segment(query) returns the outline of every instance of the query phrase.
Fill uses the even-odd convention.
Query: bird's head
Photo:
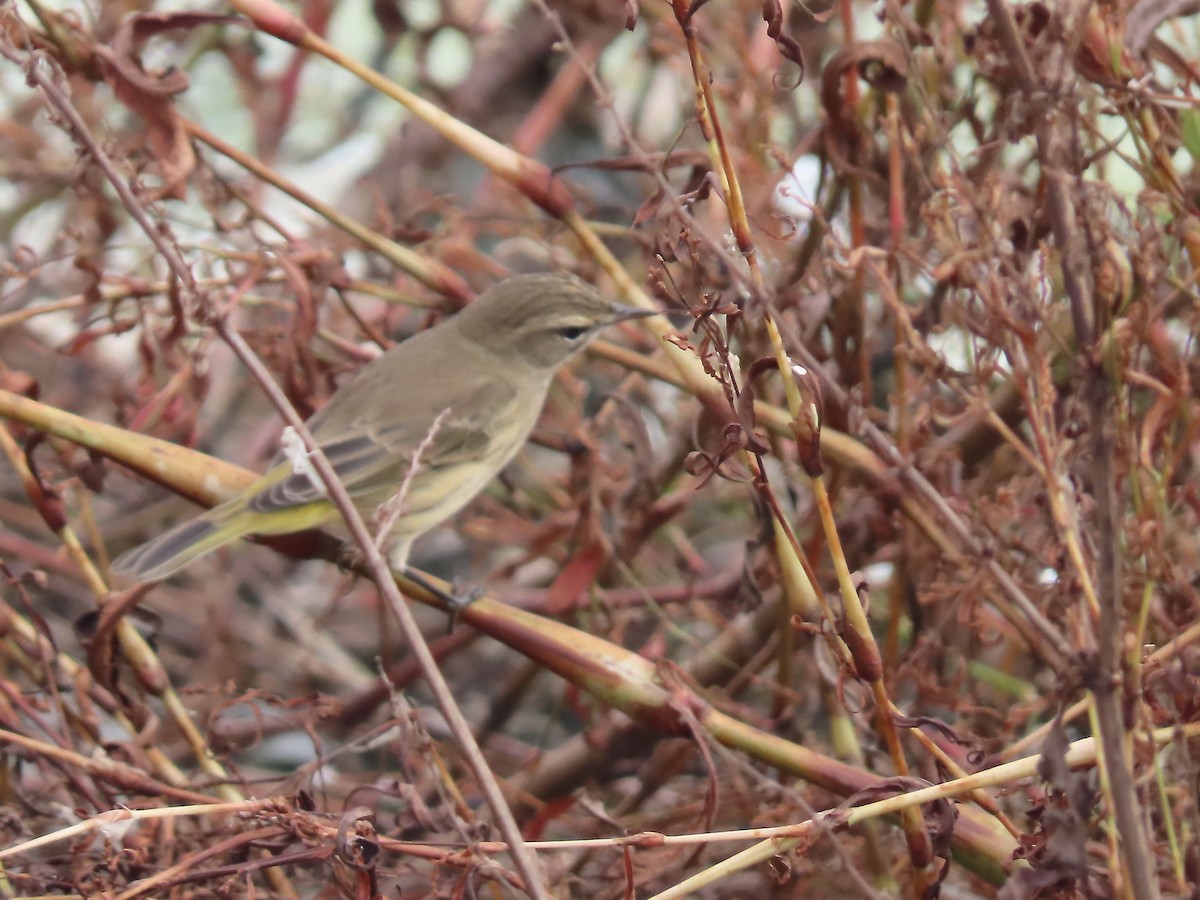
[[[621,321],[653,315],[653,311],[612,302],[591,286],[572,275],[560,273],[514,276],[493,286],[456,316],[458,326],[466,338],[504,358],[521,361],[532,368],[552,370],[568,360],[580,350],[602,329]]]

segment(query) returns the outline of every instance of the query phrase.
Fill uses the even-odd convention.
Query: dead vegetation
[[[293,13],[247,0],[222,15],[97,2],[56,11],[30,1],[0,6],[1,413],[7,470],[0,505],[1,896],[891,896],[1186,896],[1200,878],[1196,747],[1200,561],[1197,372],[1197,19],[1188,4],[928,3],[820,8],[739,2],[648,4],[303,4]],[[306,417],[377,347],[419,330],[510,270],[561,268],[674,315],[621,331],[558,381],[532,444],[492,489],[416,550],[419,569],[487,592],[447,629],[440,610],[418,610],[433,656],[484,755],[477,759],[371,580],[336,567],[337,542],[303,536],[227,551],[148,591],[110,583],[106,560],[159,530],[241,486],[277,450],[281,404]],[[530,845],[508,853],[507,807]],[[437,606],[421,583],[397,579],[407,597]]]

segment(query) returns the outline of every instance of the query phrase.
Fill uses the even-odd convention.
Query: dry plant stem
[[[1189,883],[1186,872],[1186,863],[1184,857],[1184,849],[1180,842],[1179,831],[1183,827],[1175,824],[1176,812],[1172,807],[1161,754],[1156,754],[1154,762],[1155,766],[1155,785],[1158,794],[1159,812],[1162,817],[1166,831],[1178,891],[1181,896],[1186,892]]]
[[[886,276],[898,294],[902,277],[900,263],[904,233],[904,194],[902,144],[903,138],[898,97],[892,92],[884,96],[886,107],[886,130],[888,145],[888,169],[889,243]],[[892,668],[899,662],[903,613],[903,592],[911,577],[910,567],[913,536],[910,524],[900,522],[898,540],[899,552],[888,592],[888,609],[883,659],[885,667]],[[893,344],[895,360],[895,380],[893,409],[895,438],[898,451],[907,458],[912,458],[911,376],[903,338],[903,321],[899,315],[894,315]]]
[[[88,301],[83,295],[75,295],[35,306],[18,309],[0,316],[0,331],[4,331],[13,326],[24,323],[43,314],[82,307],[86,305]],[[110,303],[113,298],[105,297]]]
[[[695,94],[695,105],[700,126],[707,144],[713,167],[720,178],[731,228],[739,250],[748,267],[755,290],[765,300],[765,285],[739,179],[722,128],[720,113],[712,93],[711,75],[705,62],[693,22],[692,5],[684,0],[673,0],[672,7],[684,37],[689,57]],[[770,307],[764,302],[764,322],[781,376],[790,413],[794,421],[802,415],[800,392],[790,374],[790,363]]]
[[[47,406],[11,392],[0,390],[0,417],[9,418],[91,449],[125,465],[181,495],[209,507],[232,496],[255,480],[256,474],[237,466],[166,441],[135,433]]]
[[[104,153],[70,99],[45,70],[53,65],[50,58],[38,52],[22,55],[6,38],[0,37],[0,54],[24,70],[29,83],[38,87],[50,102],[56,113],[65,119],[69,133],[81,144],[112,185],[123,205],[165,259],[172,271],[189,271],[176,246],[159,233],[154,224],[108,156]],[[55,73],[61,73],[57,66],[53,66]]]
[[[153,891],[162,891],[186,880],[202,878],[209,881],[216,880],[210,874],[193,872],[203,861],[235,852],[245,853],[245,849],[261,842],[268,842],[278,837],[282,830],[280,826],[267,826],[240,832],[229,837],[206,845],[201,849],[186,856],[174,864],[147,877],[135,881],[131,887],[114,896],[110,894],[111,900],[133,900]]]
[[[44,834],[0,851],[0,860],[43,847],[112,826],[121,822],[156,820],[163,818],[181,818],[187,816],[216,816],[263,810],[282,805],[276,799],[254,800],[243,800],[239,803],[211,803],[208,798],[198,800],[189,806],[164,806],[154,809],[118,809],[110,810],[49,834]]]
[[[850,335],[857,351],[858,372],[846,372],[855,382],[864,385],[866,396],[870,395],[869,383],[870,371],[866,344],[863,340],[866,316],[863,269],[859,268],[855,273],[851,284],[840,302],[854,305],[846,314],[853,330]],[[863,179],[860,171],[856,166],[845,174],[850,225],[851,252],[867,246],[866,220]],[[845,106],[853,112],[860,104],[860,89],[857,66],[848,66],[843,77]],[[853,46],[856,41],[855,5],[851,3],[839,4],[839,10],[845,47]],[[847,330],[844,325],[840,330]]]
[[[557,215],[573,206],[573,199],[560,180],[545,166],[484,135],[451,116],[434,104],[341,52],[311,31],[303,21],[272,0],[232,0],[231,5],[248,16],[259,29],[284,41],[323,56],[356,76],[376,90],[398,102],[464,152],[483,161],[499,177],[511,184],[552,215]]]
[[[103,780],[124,791],[152,795],[161,795],[189,803],[210,803],[214,800],[211,796],[150,778],[141,770],[113,759],[89,757],[72,750],[34,739],[8,730],[0,729],[0,743],[12,745],[43,757],[53,759],[99,780]],[[0,860],[15,850],[11,848],[0,853]],[[245,800],[231,802],[245,804]]]
[[[171,718],[185,738],[202,770],[218,781],[228,782],[228,774],[216,759],[202,734],[171,685],[164,669],[152,648],[127,618],[122,617],[116,626],[115,635],[123,653],[137,673],[140,684],[162,701]],[[5,427],[0,426],[0,445],[20,478],[35,506],[46,513],[46,520],[79,568],[99,607],[103,607],[109,595],[108,587],[84,550],[69,523],[55,509],[57,505],[44,496],[40,485],[29,468],[25,455]],[[225,799],[235,802],[243,798],[235,788],[225,782],[217,790]],[[173,778],[180,773],[172,765],[160,770],[164,776]]]
[[[193,122],[181,119],[189,134],[236,162],[266,183],[270,184],[315,212],[384,257],[431,289],[451,298],[461,305],[471,300],[472,292],[460,276],[440,263],[421,256],[408,248],[379,234],[336,210],[282,177],[274,170]]]
[[[18,309],[0,316],[0,331],[29,321],[45,314],[90,306],[93,301],[81,294],[66,297],[35,306]],[[170,286],[164,281],[139,281],[132,284],[100,287],[100,296],[103,304],[112,305],[126,299],[138,299],[166,293]],[[195,280],[198,288],[204,289],[228,285],[234,280],[223,276]],[[386,297],[392,297],[389,292],[378,286],[351,281],[350,289],[359,293],[375,292]],[[279,275],[264,274],[260,280],[268,282],[282,280]]]
[[[1054,431],[1054,422],[1046,422],[1039,412],[1046,410],[1045,418],[1049,417],[1049,398],[1038,391],[1045,386],[1044,394],[1050,394],[1053,389],[1048,373],[1048,364],[1039,361],[1025,360],[1025,365],[1035,369],[1023,378],[1018,376],[1017,382],[1026,409],[1031,411],[1028,422],[1040,461],[1034,470],[1043,478],[1052,520],[1063,541],[1080,585],[1093,628],[1097,625],[1100,612],[1088,566],[1083,554],[1079,532],[1079,516],[1070,514],[1063,488],[1063,479],[1060,475],[1049,435]],[[1085,633],[1081,639],[1092,641],[1094,636]]]
[[[789,542],[789,535],[776,519],[773,528],[784,598],[780,610],[813,622],[823,615],[829,632],[833,632],[833,624],[836,620],[825,593],[816,589],[806,566],[801,565]],[[859,735],[849,712],[828,679],[820,678],[819,685],[822,705],[826,712],[831,743],[837,756],[856,766],[865,768],[865,757]],[[888,864],[890,855],[881,839],[880,830],[873,823],[863,831],[867,846],[867,859],[872,878],[877,882],[893,881]],[[780,627],[785,637],[791,637],[794,632],[786,620]],[[827,637],[828,643],[849,652],[839,637],[836,645]],[[785,680],[781,677],[784,687],[791,689],[791,678]],[[796,647],[789,648],[788,660],[796,653]],[[788,542],[788,547],[779,546]]]
[[[801,458],[805,455],[798,424],[807,413],[772,310],[765,297],[766,288],[737,172],[722,129],[721,115],[712,92],[711,79],[697,35],[692,7],[683,0],[674,0],[673,9],[685,41],[691,66],[697,114],[715,172],[719,172],[731,228],[739,249],[748,266],[755,290],[762,300],[763,320],[784,388],[790,419],[789,430]],[[830,627],[825,633],[833,654],[849,665],[850,651],[835,629],[836,618],[823,592],[818,589],[814,573],[757,459],[747,452],[743,454],[749,467],[758,473],[756,481],[767,500],[777,537],[775,544],[781,570],[792,574],[785,578],[785,585],[793,585],[787,594],[803,605],[802,597],[815,598]],[[902,820],[914,865],[921,870],[930,858],[930,846],[919,808],[914,814],[906,813]],[[889,706],[880,706],[879,727],[891,730],[891,739],[884,736],[898,773],[907,774],[908,769],[890,715],[883,711]],[[854,729],[841,730],[851,760],[862,760],[861,752]],[[866,835],[873,848],[868,858],[876,862],[884,857],[877,844],[878,836],[872,829]],[[842,711],[834,704],[829,714],[837,719]],[[836,534],[829,544],[838,553]]]
[[[848,828],[867,820],[897,813],[908,807],[957,797],[982,788],[1004,786],[1036,775],[1040,757],[1027,757],[951,781],[899,794],[893,797],[848,809],[838,808],[824,812],[807,822],[775,829],[756,829],[755,835],[776,835],[723,861],[719,867],[713,867],[657,895],[649,900],[671,900],[687,896],[718,879],[787,852],[817,830]],[[1095,739],[1087,738],[1071,744],[1066,753],[1066,762],[1073,770],[1094,765],[1098,759]],[[1171,727],[1156,730],[1150,737],[1154,745],[1163,746],[1200,735],[1200,723],[1192,723],[1180,729]],[[709,842],[726,839],[726,834],[708,834],[699,836]],[[631,841],[645,840],[644,836],[630,836]],[[674,839],[666,838],[661,843],[675,843]]]
[[[857,649],[858,657],[838,627],[838,618],[824,592],[819,589],[817,579],[794,531],[789,524],[758,457],[747,452],[743,454],[760,492],[771,511],[779,543],[786,544],[779,559],[786,589],[800,599],[811,598],[810,606],[819,608],[827,626],[821,632],[831,653],[845,671],[854,672],[869,683],[878,705],[879,696],[874,678],[865,673],[880,669],[867,661],[871,655],[860,638],[852,642]],[[844,759],[860,765],[864,757],[856,732],[851,726],[834,732],[837,736],[835,743]],[[898,759],[894,752],[900,749],[898,740],[889,740],[884,730],[890,725],[895,738],[895,727],[890,715],[891,704],[889,699],[886,706],[890,713],[876,717],[898,775],[908,775],[908,766],[901,749]],[[833,731],[838,725],[850,725],[844,705],[833,692],[823,691]],[[909,827],[917,829],[916,854],[920,854],[922,846],[929,843],[919,812],[916,822],[906,815],[901,820],[911,847],[914,842],[908,835]],[[812,481],[820,511],[822,502],[828,506],[823,479],[819,477]],[[829,541],[836,568],[843,555],[835,532]],[[872,859],[877,855],[876,836],[869,833]],[[829,520],[822,514],[822,524],[829,528],[833,522]],[[847,571],[843,558],[840,566]],[[925,856],[930,856],[926,845]]]
[[[509,847],[515,864],[530,895],[536,898],[548,898],[544,875],[537,860],[525,845],[515,818],[424,638],[416,621],[400,593],[393,576],[364,522],[330,464],[306,426],[257,356],[225,318],[215,322],[214,327],[258,383],[288,424],[302,440],[315,470],[340,513],[357,547],[364,555],[364,563],[400,626],[412,652],[419,662],[425,680],[485,798]]]
[[[939,492],[911,462],[903,457],[887,435],[870,422],[863,422],[861,429],[867,445],[884,465],[894,467],[895,476],[910,487],[915,495],[931,507],[948,526],[958,544],[946,543],[939,544],[955,561],[973,557],[989,573],[1020,616],[1005,615],[1026,636],[1036,635],[1030,643],[1049,665],[1060,673],[1075,653],[1064,637],[1043,615],[1031,599],[1000,564],[990,556],[962,518],[949,506]],[[841,405],[849,405],[849,397],[806,348],[798,347],[793,352],[807,368],[819,375],[826,397]]]
[[[137,736],[138,730],[121,708],[117,699],[107,689],[96,683],[90,672],[72,658],[60,652],[25,618],[0,600],[0,630],[14,642],[14,651],[24,655],[28,663],[24,666],[38,684],[45,673],[33,660],[52,660],[66,678],[74,684],[77,691],[85,690],[89,698],[113,718],[120,728],[131,736]],[[188,778],[158,746],[146,746],[144,751],[153,768],[166,783],[175,787],[185,786]],[[46,689],[53,690],[53,684],[48,684]]]
[[[1121,558],[1116,520],[1117,499],[1111,462],[1112,444],[1104,414],[1111,403],[1107,382],[1097,360],[1089,360],[1084,391],[1092,450],[1092,488],[1096,497],[1098,601],[1100,612],[1096,677],[1093,692],[1102,763],[1109,789],[1106,798],[1115,822],[1127,886],[1137,900],[1153,900],[1160,895],[1155,864],[1128,757],[1120,691],[1122,646],[1125,635],[1121,599]],[[1048,110],[1041,110],[1035,130],[1052,231],[1061,254],[1063,283],[1069,302],[1077,346],[1087,355],[1097,350],[1092,287],[1089,277],[1088,242],[1077,230],[1072,194],[1069,189],[1062,128]],[[1000,0],[986,0],[1003,49],[1008,53],[1028,102],[1043,105],[1047,103],[1016,28],[1009,6]]]
[[[1136,672],[1122,673],[1123,647],[1127,631],[1123,603],[1122,556],[1117,518],[1118,500],[1112,461],[1115,450],[1106,414],[1113,403],[1105,373],[1098,365],[1092,364],[1086,378],[1084,393],[1089,415],[1089,431],[1092,445],[1091,478],[1096,505],[1097,597],[1100,608],[1097,663],[1097,682],[1094,687],[1095,710],[1120,840],[1130,872],[1130,886],[1138,899],[1158,897],[1158,880],[1154,875],[1154,858],[1132,770],[1132,737],[1125,725],[1123,685],[1135,685]]]
[[[848,640],[858,674],[870,687],[876,708],[877,728],[884,740],[897,775],[908,778],[910,772],[892,713],[892,705],[883,676],[882,657],[870,628],[870,624],[844,558],[823,476],[816,476],[812,481],[815,500],[834,566],[843,603],[847,626],[854,635],[853,641]],[[919,806],[903,813],[902,818],[910,855],[915,866],[919,871],[928,868],[933,862],[932,846]]]

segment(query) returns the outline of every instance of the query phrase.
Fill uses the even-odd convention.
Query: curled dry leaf
[[[903,47],[893,40],[882,39],[860,43],[841,49],[831,57],[822,74],[820,95],[822,108],[829,124],[826,134],[826,151],[843,166],[861,166],[861,152],[855,149],[866,140],[860,137],[861,128],[855,117],[856,111],[845,102],[842,93],[845,73],[852,67],[857,67],[859,75],[872,86],[884,91],[900,93],[908,82],[908,62]]]
[[[372,869],[376,865],[380,852],[374,821],[374,812],[366,807],[355,807],[343,814],[339,821],[336,854],[341,861],[352,868],[365,871]]]
[[[190,79],[183,71],[171,68],[159,73],[145,71],[140,59],[140,51],[148,39],[164,31],[230,23],[238,20],[234,17],[213,14],[180,12],[139,14],[128,17],[117,31],[110,46],[97,45],[93,50],[101,62],[103,74],[119,101],[139,116],[146,124],[149,148],[159,165],[162,183],[152,195],[153,199],[163,198],[182,199],[186,196],[186,181],[195,167],[195,155],[186,131],[175,108],[174,97],[188,88]]]
[[[955,821],[959,814],[956,805],[949,799],[943,798],[921,805],[922,815],[936,855],[944,857],[948,854]],[[877,784],[853,794],[845,803],[845,807],[855,807],[882,800],[911,791],[919,790],[929,786],[929,782],[916,777],[895,777],[881,780]]]
[[[782,7],[779,0],[763,0],[762,11],[763,18],[767,25],[767,34],[775,42],[780,54],[799,67],[799,74],[791,88],[797,87],[803,82],[806,71],[806,67],[800,44],[790,35],[783,30],[783,20]]]

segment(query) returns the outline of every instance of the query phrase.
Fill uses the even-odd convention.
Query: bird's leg
[[[469,588],[461,590],[455,586],[449,591],[433,583],[421,571],[407,567],[402,570],[403,575],[442,602],[454,613],[463,611],[487,592],[478,588]]]
[[[407,563],[412,542],[412,539],[401,539],[394,542],[388,552],[387,562],[394,573],[407,573],[408,568]]]
[[[401,570],[404,576],[438,599],[446,608],[449,614],[448,630],[453,630],[458,615],[486,593],[483,589],[477,588],[459,589],[457,586],[448,591],[432,583],[421,571],[407,567]]]
[[[453,628],[457,615],[485,593],[478,589],[460,590],[456,585],[449,592],[433,584],[420,572],[407,566],[411,539],[396,544],[389,553],[388,561],[392,571],[403,575],[433,595],[445,605],[451,616],[448,627]]]

